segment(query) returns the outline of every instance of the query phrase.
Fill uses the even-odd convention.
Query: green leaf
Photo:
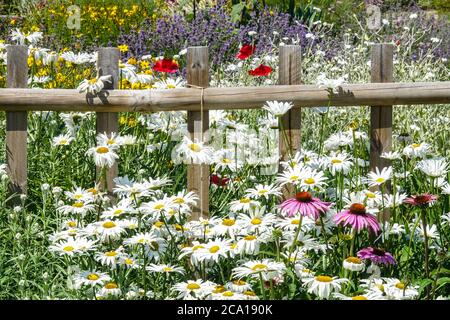
[[[437,289],[439,289],[447,284],[449,284],[450,282],[450,277],[442,277],[437,280],[437,287],[438,285]]]
[[[241,17],[242,10],[244,9],[245,5],[245,3],[239,3],[234,5],[233,6],[230,15],[231,15],[231,19],[233,22],[237,22],[240,21]]]

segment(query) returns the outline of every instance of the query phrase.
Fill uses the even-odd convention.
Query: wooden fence
[[[27,112],[44,110],[65,112],[76,111],[95,111],[97,115],[96,127],[98,133],[118,132],[117,112],[148,112],[184,110],[188,112],[188,130],[191,138],[200,138],[209,126],[209,110],[220,109],[246,109],[261,108],[266,100],[292,101],[295,105],[282,119],[289,145],[281,138],[279,142],[281,159],[286,159],[289,153],[294,153],[300,149],[301,137],[301,107],[327,106],[357,106],[366,105],[371,106],[370,163],[371,168],[389,166],[389,161],[380,157],[382,153],[392,150],[392,105],[398,105],[450,103],[450,82],[393,83],[393,46],[389,44],[375,44],[372,48],[371,78],[373,83],[365,84],[350,84],[342,85],[338,93],[330,96],[326,90],[315,85],[301,85],[301,55],[299,46],[288,45],[280,47],[279,56],[279,85],[263,87],[242,87],[208,88],[209,80],[208,47],[189,47],[187,54],[187,80],[189,88],[170,90],[113,90],[118,88],[119,70],[119,52],[117,48],[99,48],[97,66],[99,75],[112,75],[113,81],[97,96],[81,94],[76,89],[26,89],[28,70],[27,64],[28,50],[26,46],[7,46],[7,89],[0,89],[0,111],[6,111],[6,158],[11,181],[10,193],[22,194],[27,192]],[[188,190],[197,192],[200,199],[192,215],[193,219],[208,215],[209,169],[208,165],[188,165]],[[108,172],[107,183],[108,191],[112,192],[114,177],[118,175],[117,164]]]

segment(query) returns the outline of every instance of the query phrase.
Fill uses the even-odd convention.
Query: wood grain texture
[[[187,168],[187,185],[188,191],[193,191],[200,197],[193,209],[190,219],[197,220],[201,217],[206,218],[209,216],[209,165],[190,164]],[[187,53],[187,84],[195,86],[205,88],[209,86],[209,68],[208,47],[189,47]],[[188,111],[187,118],[188,131],[191,139],[197,139],[203,142],[203,135],[209,128],[209,111]],[[202,93],[202,89],[198,88],[193,88],[197,97],[199,106],[201,101]]]
[[[383,106],[373,105],[371,108],[371,116],[370,121],[371,125],[370,134],[370,167],[372,171],[376,168],[380,170],[391,165],[391,161],[387,159],[381,158],[382,153],[392,151],[392,106]],[[392,44],[376,44],[372,46],[371,81],[379,83],[393,82],[393,50],[394,48]],[[384,222],[389,219],[390,214],[389,210],[385,210],[380,217]],[[390,183],[386,182],[386,189],[388,193],[390,190]],[[372,191],[379,190],[376,186],[372,188]]]
[[[0,111],[59,111],[63,112],[74,111],[119,112],[138,112],[179,111],[183,110],[194,111],[200,111],[200,96],[199,89],[193,88],[179,88],[181,89],[157,90],[113,90],[103,92],[101,96],[92,98],[73,89],[0,89]],[[334,106],[382,106],[428,104],[450,104],[450,81],[443,82],[385,83],[348,84],[342,86],[340,92],[332,97],[330,104]],[[315,85],[275,85],[266,87],[240,87],[208,88],[204,90],[204,110],[260,109],[267,100],[292,101],[296,107],[314,107],[327,105],[329,100],[327,91]]]
[[[8,190],[10,196],[23,194],[27,194],[27,111],[11,111],[6,113],[6,156],[7,168],[10,178],[10,182]],[[7,88],[27,88],[28,70],[27,60],[28,58],[28,46],[11,45],[7,47]],[[8,205],[14,205],[20,203],[19,197],[13,197]]]
[[[99,48],[98,53],[97,67],[98,71],[98,76],[111,75],[112,79],[111,83],[105,83],[104,89],[109,90],[118,89],[119,81],[119,64],[120,52],[118,48]],[[105,133],[109,135],[112,133],[118,133],[118,112],[96,112],[96,133]],[[112,167],[108,169],[106,179],[107,189],[110,196],[112,195],[112,191],[115,185],[113,179],[118,176],[118,166],[117,161]],[[97,174],[100,174],[100,168],[97,168]],[[101,185],[101,189],[105,189],[105,186]]]
[[[301,148],[301,108],[296,108],[288,111],[281,119],[282,127],[280,127],[279,136],[279,149],[280,159],[283,161],[289,161]],[[301,48],[297,45],[287,45],[279,47],[279,85],[297,85],[301,84]],[[294,196],[294,190],[293,186],[286,185],[282,190],[283,198],[286,199]],[[279,172],[283,171],[282,165],[279,165]],[[290,101],[288,97],[285,101]]]

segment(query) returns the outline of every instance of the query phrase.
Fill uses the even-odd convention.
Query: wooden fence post
[[[209,216],[209,165],[188,164],[187,169],[187,185],[188,191],[193,191],[199,196],[199,200],[193,210],[191,220],[197,220],[201,217],[205,218]],[[187,53],[187,84],[205,88],[209,86],[209,68],[208,47],[201,46],[189,47]],[[187,124],[189,135],[192,140],[195,138],[202,142],[202,136],[209,128],[209,111],[188,111],[187,116]],[[198,89],[200,96],[201,94],[201,89]]]
[[[370,146],[370,167],[373,171],[377,166],[380,170],[391,165],[391,161],[387,159],[381,158],[381,153],[392,151],[392,106],[371,106],[371,111]],[[384,82],[393,82],[393,50],[394,48],[392,44],[374,44],[372,47],[371,72],[371,82],[375,82],[379,83]],[[389,213],[387,209],[383,215],[383,220],[389,219]],[[390,186],[388,183],[387,186],[388,191],[390,190]]]
[[[288,161],[295,153],[301,149],[301,108],[296,108],[288,111],[281,119],[285,135],[280,128],[279,135],[279,152],[281,161]],[[297,45],[287,45],[279,47],[279,85],[296,85],[301,84],[301,47]],[[282,189],[284,198],[289,198],[293,196],[294,188],[287,186]],[[283,168],[279,165],[279,173]]]
[[[16,194],[27,194],[27,111],[21,111],[19,112],[6,112],[6,160],[8,173],[10,177],[9,192],[9,196]],[[7,88],[26,88],[28,84],[28,47],[23,45],[11,45],[7,47]],[[18,199],[14,198],[10,205],[18,204]]]
[[[119,65],[120,51],[118,48],[108,47],[106,48],[99,48],[97,64],[98,76],[111,75],[112,79],[111,83],[105,83],[104,89],[111,90],[119,88]],[[110,134],[113,132],[118,133],[118,113],[106,112],[96,112],[96,133],[103,133]],[[118,176],[118,165],[117,161],[112,167],[108,169],[106,180],[108,193],[112,196],[112,191],[115,185],[113,179]],[[97,168],[97,174],[100,174],[100,168]],[[105,189],[105,186],[101,186],[102,189]]]

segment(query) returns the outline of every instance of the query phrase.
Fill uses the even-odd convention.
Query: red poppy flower
[[[269,75],[272,71],[272,68],[268,66],[262,64],[253,70],[248,71],[249,74],[253,76],[265,76]]]
[[[211,183],[212,183],[219,186],[224,186],[228,183],[230,179],[228,178],[224,178],[217,176],[219,175],[214,174],[212,175],[211,176]]]
[[[399,46],[401,44],[400,40],[396,40],[395,43],[396,46]]]
[[[237,58],[241,60],[244,60],[251,56],[254,52],[255,51],[255,47],[251,45],[244,45],[240,50],[238,54],[237,53]]]
[[[153,67],[154,70],[156,71],[169,73],[173,73],[177,71],[178,71],[179,67],[178,63],[172,59],[164,58],[165,59],[158,60]]]

